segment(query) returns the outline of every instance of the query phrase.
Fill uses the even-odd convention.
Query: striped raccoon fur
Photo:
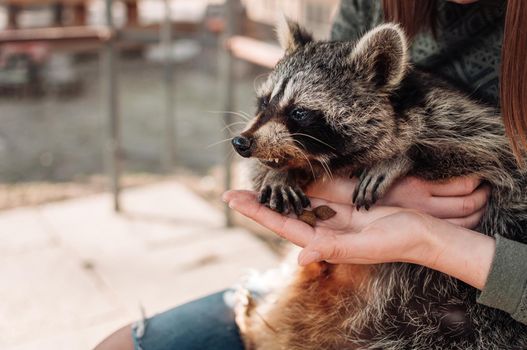
[[[361,174],[354,198],[355,204],[366,209],[385,193],[396,180],[403,176],[412,175],[428,180],[443,180],[458,176],[475,175],[488,182],[492,189],[486,212],[477,230],[490,235],[498,234],[527,244],[527,199],[525,174],[518,168],[508,145],[501,119],[496,110],[479,104],[441,80],[412,67],[408,62],[407,39],[398,25],[388,23],[374,28],[356,43],[314,41],[307,32],[289,20],[278,33],[286,52],[259,91],[256,116],[241,135],[233,139],[233,146],[242,156],[258,158],[254,182],[262,203],[279,212],[299,211],[310,204],[302,191],[309,182],[329,171],[336,175]],[[477,290],[451,277],[424,267],[405,263],[393,263],[374,265],[334,265],[319,262],[297,270],[279,290],[258,304],[251,297],[238,307],[237,318],[247,349],[267,350],[346,349],[424,350],[439,349],[527,349],[527,326],[515,321],[506,313],[476,303]]]

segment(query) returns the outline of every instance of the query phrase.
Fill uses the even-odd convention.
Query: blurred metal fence
[[[107,125],[106,160],[110,185],[113,196],[113,207],[115,211],[120,211],[121,174],[123,154],[121,142],[121,123],[119,103],[119,83],[117,70],[118,64],[118,46],[121,40],[126,39],[127,41],[148,42],[152,40],[152,35],[143,31],[129,30],[125,28],[117,29],[114,23],[113,0],[105,0],[105,26],[91,26],[81,25],[77,26],[21,29],[17,29],[17,17],[21,5],[49,4],[53,3],[45,0],[22,1],[18,0],[7,5],[8,13],[8,29],[0,32],[0,44],[14,43],[57,42],[68,43],[66,42],[93,41],[100,45],[100,55],[102,63],[101,78],[103,86],[103,109],[106,113]],[[163,79],[165,86],[165,146],[160,157],[164,169],[167,173],[173,168],[174,150],[174,88],[174,72],[173,65],[170,55],[173,35],[172,30],[170,4],[171,0],[163,0],[165,13],[162,26],[156,36],[163,46],[165,54]],[[128,7],[130,20],[137,21],[137,9],[130,1],[126,3]],[[61,12],[59,3],[54,2],[54,24],[60,23]],[[75,16],[80,17],[85,16],[85,12],[76,8]],[[75,18],[75,23],[85,22],[79,18]]]

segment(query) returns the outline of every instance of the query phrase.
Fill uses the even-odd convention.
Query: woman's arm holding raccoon
[[[452,276],[480,290],[484,288],[492,263],[496,247],[494,239],[490,237],[416,211],[403,209],[385,216],[382,212],[372,215],[372,221],[356,232],[337,236],[333,239],[325,235],[315,235],[307,244],[299,256],[299,263],[303,266],[312,262],[324,260],[335,263],[344,263],[359,264],[363,263],[406,262],[425,266]]]
[[[405,177],[393,185],[388,191],[383,198],[378,201],[377,205],[400,207],[410,209],[416,209],[438,218],[445,219],[460,226],[471,228],[477,226],[477,214],[486,204],[489,193],[489,186],[480,186],[481,182],[478,178],[472,177],[455,178],[447,182],[432,182],[413,177]],[[337,178],[332,181],[321,183],[314,183],[309,187],[307,194],[313,197],[322,198],[333,202],[344,203],[350,203],[357,180],[353,179],[348,180],[341,178]]]
[[[259,204],[256,200],[256,193],[248,191],[230,191],[223,196],[232,208],[256,221],[297,245],[305,248],[299,256],[299,263],[303,265],[324,260],[335,263],[368,264],[391,262],[407,262],[426,266],[457,278],[479,289],[483,289],[492,263],[495,250],[495,240],[490,237],[414,210],[393,207],[377,206],[369,211],[356,211],[352,205],[325,201],[320,199],[312,199],[314,205],[329,204],[338,214],[330,220],[320,222],[313,228],[294,218],[281,215]],[[484,211],[479,210],[475,225]]]

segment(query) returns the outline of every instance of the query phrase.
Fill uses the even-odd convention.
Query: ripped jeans
[[[149,318],[135,322],[132,326],[132,334],[136,350],[201,350],[205,349],[222,350],[243,350],[243,345],[234,318],[234,313],[232,309],[225,301],[224,295],[226,291],[222,291],[177,307]]]

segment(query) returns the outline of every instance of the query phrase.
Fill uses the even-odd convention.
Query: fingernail
[[[299,265],[304,266],[305,266],[311,263],[316,262],[321,260],[321,255],[319,252],[315,251],[309,251],[305,253],[303,252],[300,253],[298,261]]]

